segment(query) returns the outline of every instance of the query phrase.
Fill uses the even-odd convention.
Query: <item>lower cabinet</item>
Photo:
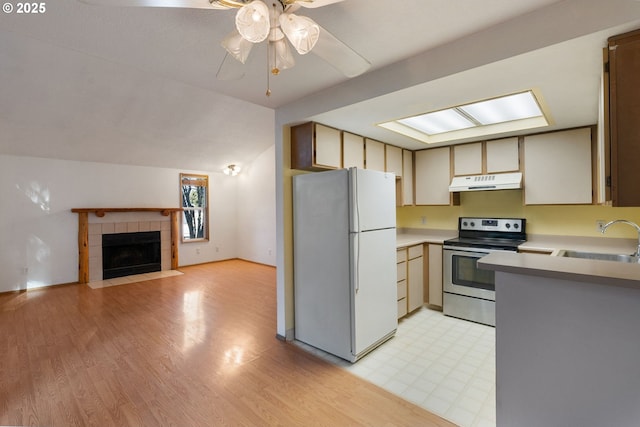
[[[424,246],[421,244],[405,248],[397,249],[397,291],[398,319],[413,311],[421,307],[424,303]]]
[[[407,305],[407,252],[406,248],[397,249],[397,297],[398,315],[398,319],[406,315],[408,306]]]
[[[423,306],[424,302],[424,279],[423,246],[422,244],[408,248],[407,282],[408,291],[407,304],[409,313]]]
[[[442,253],[443,246],[439,244],[428,244],[428,300],[429,306],[435,307],[441,309],[443,304],[443,251]]]

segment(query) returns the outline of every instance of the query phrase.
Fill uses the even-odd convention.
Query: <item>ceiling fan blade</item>
[[[296,3],[304,7],[309,8],[316,8],[340,2],[345,0],[294,0]]]
[[[348,77],[355,77],[365,72],[371,67],[371,63],[355,51],[334,36],[324,28],[320,27],[320,37],[311,52],[324,60]]]
[[[242,6],[243,1],[233,0],[234,1],[220,0],[215,0],[211,2],[208,0],[78,0],[83,3],[104,6],[110,6],[125,7],[129,6],[134,7],[158,7],[181,8],[215,9],[228,9]]]
[[[237,60],[230,54],[227,51],[223,60],[216,74],[216,79],[224,81],[234,80],[238,80],[245,76],[246,70],[246,65]]]

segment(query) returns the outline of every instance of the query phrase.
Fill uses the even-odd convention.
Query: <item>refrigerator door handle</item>
[[[354,286],[355,293],[359,292],[359,241],[360,233],[350,233],[351,239],[351,251],[350,251],[352,271],[352,282]]]

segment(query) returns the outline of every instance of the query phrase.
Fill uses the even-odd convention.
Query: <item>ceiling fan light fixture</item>
[[[270,28],[269,10],[265,3],[259,0],[255,0],[240,8],[236,15],[236,28],[243,38],[252,43],[259,43],[263,41],[269,36]]]
[[[317,42],[320,34],[320,28],[312,19],[302,16],[298,16],[292,13],[283,13],[279,19],[282,30],[286,35],[291,43],[299,54],[305,54],[311,51]]]
[[[285,39],[282,39],[274,41],[269,41],[268,46],[268,57],[270,74],[277,75],[283,70],[291,68],[295,65],[295,60]]]
[[[254,44],[243,38],[241,34],[236,30],[235,30],[225,37],[221,43],[222,47],[231,55],[238,61],[244,64],[246,61]]]

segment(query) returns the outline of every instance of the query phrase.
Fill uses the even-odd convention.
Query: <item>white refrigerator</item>
[[[395,174],[352,168],[294,176],[293,181],[295,339],[349,361],[354,362],[394,335],[397,328],[397,296]]]

